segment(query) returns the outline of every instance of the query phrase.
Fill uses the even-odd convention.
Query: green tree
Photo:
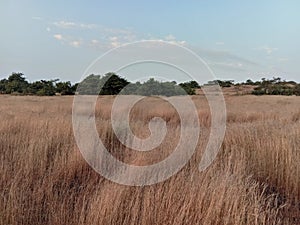
[[[41,80],[32,83],[29,88],[30,93],[33,94],[41,96],[51,96],[55,95],[56,91],[56,89],[54,85],[55,80],[48,80],[50,81],[45,80]]]
[[[137,90],[143,85],[139,82],[135,82],[137,83],[129,83],[120,93],[120,94],[127,95],[134,95],[138,94],[138,91]]]
[[[77,92],[80,94],[93,95],[98,95],[100,91],[100,75],[96,75],[92,74],[88,76],[82,81],[78,84]]]
[[[8,77],[8,81],[5,86],[5,92],[9,94],[14,93],[21,93],[25,94],[27,91],[28,85],[29,85],[23,73],[13,73]]]
[[[254,85],[254,82],[250,79],[246,80],[246,83],[244,84],[249,85]]]
[[[194,95],[196,94],[195,89],[200,88],[200,85],[195,81],[188,81],[190,82],[181,83],[178,85],[182,88],[183,88],[185,92],[189,95]]]
[[[135,93],[139,95],[150,96],[160,95],[165,96],[185,95],[186,94],[184,90],[178,85],[174,81],[170,82],[160,82],[154,79],[155,78],[151,78],[142,84],[140,84]]]
[[[270,79],[262,78],[261,82],[259,82],[259,84],[254,90],[252,93],[252,94],[259,95],[266,95],[264,94],[271,95],[298,95],[296,94],[300,92],[297,91],[297,85],[300,85],[295,82],[288,81],[288,82],[278,77],[273,77],[273,79]]]
[[[211,81],[208,81],[208,83],[204,85],[215,85],[217,84],[222,87],[230,87],[234,85],[234,80],[223,80],[225,81],[221,80],[215,80]]]
[[[294,89],[294,93],[296,96],[300,96],[300,84],[296,84],[298,85],[295,85]]]
[[[114,73],[111,72],[106,74],[102,77],[100,75],[96,75],[92,74],[87,77],[81,82],[78,85],[77,91],[79,94],[96,95],[100,94],[101,95],[115,95],[120,93],[123,88],[127,86],[130,82],[129,82],[125,79]]]
[[[62,95],[73,95],[75,92],[73,87],[72,86],[70,81],[66,81],[68,82],[58,82],[55,84],[56,88],[56,92],[61,94]]]
[[[6,87],[8,83],[8,80],[7,79],[4,79],[0,80],[0,92],[1,94],[5,94],[6,92]]]
[[[142,84],[137,91],[137,94],[140,95],[146,96],[157,95],[162,95],[159,81],[155,80],[154,78],[150,78],[150,79]]]
[[[122,90],[124,88],[130,83],[125,79],[114,73],[108,73],[100,79],[101,90],[100,93],[102,95],[115,95],[119,94]]]

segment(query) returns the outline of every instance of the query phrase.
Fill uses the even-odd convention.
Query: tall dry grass
[[[228,119],[226,136],[220,152],[212,165],[206,171],[199,173],[198,167],[209,132],[210,118],[207,103],[203,97],[195,96],[194,100],[198,110],[201,126],[200,140],[195,154],[186,166],[178,173],[164,182],[150,186],[138,187],[129,187],[110,182],[90,168],[77,149],[73,135],[71,121],[72,97],[32,97],[0,96],[0,174],[0,224],[176,224],[299,224],[300,174],[300,157],[299,153],[300,139],[299,98],[294,97],[250,96],[227,97]],[[137,165],[145,165],[159,161],[171,153],[178,138],[179,119],[175,110],[166,103],[156,98],[149,98],[141,102],[132,110],[131,125],[134,132],[142,138],[150,134],[146,123],[154,116],[159,116],[167,120],[168,134],[161,146],[151,152],[143,153],[134,152],[119,143],[110,126],[110,111],[113,97],[100,97],[96,112],[99,135],[114,156],[125,162]]]

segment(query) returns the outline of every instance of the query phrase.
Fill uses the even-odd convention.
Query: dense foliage
[[[195,81],[191,81],[177,84],[176,81],[161,82],[151,78],[145,82],[138,82],[132,83],[114,73],[108,73],[102,76],[91,74],[79,83],[72,85],[70,81],[59,81],[59,79],[51,80],[45,80],[35,81],[31,83],[26,80],[24,74],[20,73],[13,73],[6,79],[0,80],[0,94],[29,95],[49,96],[56,95],[74,95],[75,93],[89,95],[117,95],[117,94],[150,96],[157,95],[167,96],[186,95],[192,95],[196,94],[196,89],[200,89],[202,87]],[[236,83],[232,80],[217,80],[209,81],[205,85],[213,85],[218,84],[223,88],[233,87],[238,91],[242,85],[253,86],[252,94],[257,95],[300,95],[300,85],[293,81],[286,81],[279,78],[268,79],[262,78],[261,81],[253,81],[249,79],[241,83]]]
[[[50,80],[42,80],[29,83],[22,73],[13,73],[6,79],[0,80],[0,93],[4,94],[25,95],[37,95],[41,96],[64,95],[73,95],[77,92],[78,94],[95,95],[110,95],[125,94],[129,95],[132,94],[148,96],[155,95],[171,96],[188,94],[191,95],[195,94],[195,89],[200,87],[197,82],[193,81],[178,84],[174,81],[170,82],[160,82],[152,78],[143,83],[139,82],[131,83],[125,79],[114,73],[108,73],[103,76],[91,74],[79,83],[72,85],[70,81],[64,82],[58,80],[60,79]]]
[[[0,93],[5,94],[26,95],[30,95],[51,96],[56,94],[65,95],[71,95],[75,93],[77,85],[71,85],[71,82],[68,81],[66,82],[59,81],[58,79],[54,80],[43,80],[37,81],[30,83],[25,78],[24,74],[20,73],[13,73],[7,78],[9,79],[4,79],[0,80]]]

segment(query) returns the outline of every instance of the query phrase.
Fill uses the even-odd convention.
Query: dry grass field
[[[97,173],[85,162],[76,146],[72,128],[72,105],[73,97],[57,97],[12,96],[0,95],[0,224],[24,224],[28,225],[43,224],[55,225],[78,224],[163,224],[206,224],[248,225],[277,224],[300,224],[300,97],[264,96],[225,96],[228,116],[226,136],[217,158],[209,168],[203,172],[199,172],[198,167],[209,132],[210,122],[210,112],[204,96],[193,96],[199,115],[201,126],[201,132],[197,149],[189,163],[177,174],[165,181],[151,186],[133,187],[113,183]],[[162,145],[150,152],[134,152],[119,143],[112,131],[110,124],[110,110],[114,98],[110,96],[99,97],[96,112],[96,119],[99,136],[114,156],[127,163],[138,165],[146,165],[162,160],[171,152],[178,138],[180,122],[175,110],[167,103],[155,97],[149,97],[135,106],[131,115],[131,125],[134,132],[141,137],[149,136],[148,121],[154,116],[159,116],[167,120],[168,134]]]

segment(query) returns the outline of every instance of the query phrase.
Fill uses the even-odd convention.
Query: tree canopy
[[[37,81],[30,83],[25,78],[24,74],[20,73],[13,73],[6,79],[4,79],[0,80],[0,93],[7,94],[17,94],[30,95],[51,96],[56,94],[67,95],[71,95],[75,94],[76,86],[77,88],[76,84],[71,86],[71,82],[67,81],[68,82],[58,82],[59,80],[58,79],[52,80],[43,80]]]
[[[190,81],[177,84],[177,81],[168,81],[162,82],[151,78],[143,83],[139,82],[132,83],[117,74],[111,72],[104,75],[99,75],[91,74],[79,83],[76,83],[72,85],[70,81],[60,81],[59,79],[49,80],[40,80],[29,83],[23,73],[13,73],[4,79],[0,80],[0,94],[34,95],[44,96],[61,95],[74,95],[75,93],[85,95],[116,95],[120,94],[127,95],[141,95],[145,96],[158,95],[166,96],[187,95],[192,95],[196,94],[196,89],[200,89],[202,87],[195,81]],[[271,79],[262,78],[261,81],[253,81],[249,79],[241,83],[236,83],[232,80],[218,80],[208,81],[205,85],[214,85],[219,84],[222,88],[233,87],[241,87],[241,85],[250,85],[254,87],[252,94],[257,95],[300,95],[300,84],[293,81],[285,81],[278,77],[274,77]]]
[[[194,89],[201,86],[194,82],[189,82],[182,84],[177,85],[176,81],[168,82],[160,82],[152,78],[143,83],[140,82],[132,83],[114,73],[109,73],[102,76],[93,74],[86,77],[83,81],[79,83],[77,90],[79,94],[95,95],[93,94],[108,95],[115,95],[119,94],[130,95],[139,95],[148,96],[155,95],[170,96],[191,94],[195,93]]]

